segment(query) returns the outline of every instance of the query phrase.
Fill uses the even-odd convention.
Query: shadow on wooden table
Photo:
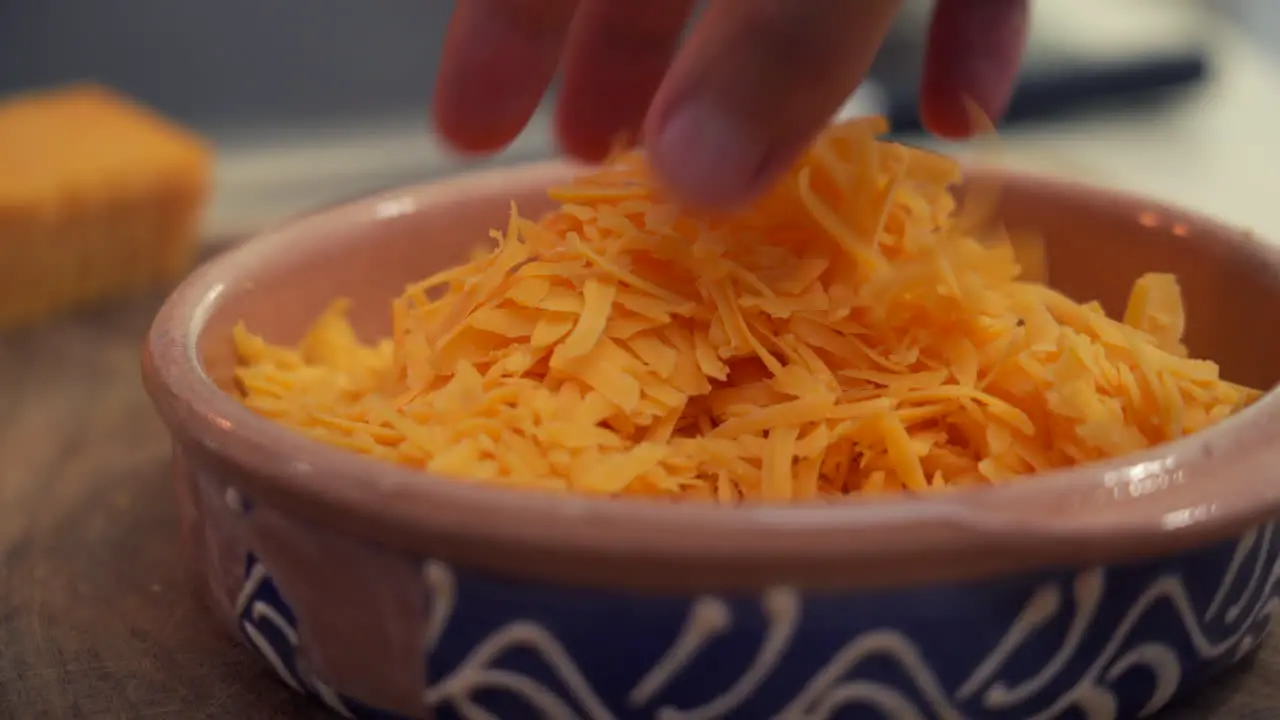
[[[0,718],[123,718],[150,717],[195,719],[324,717],[314,706],[293,696],[253,657],[215,625],[196,596],[183,556],[168,474],[169,443],[143,392],[138,371],[138,347],[159,301],[154,297],[37,330],[0,335]]]
[[[190,720],[329,718],[328,714],[292,694],[265,667],[215,625],[195,593],[185,564],[168,474],[169,449],[166,434],[149,407],[138,373],[138,347],[160,299],[152,296],[31,331],[0,335],[0,718],[178,718]],[[1280,644],[1272,640],[1248,666],[1231,673],[1175,711],[1161,714],[1161,720],[1280,718]]]

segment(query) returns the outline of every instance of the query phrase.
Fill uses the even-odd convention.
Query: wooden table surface
[[[152,296],[32,331],[0,335],[0,718],[7,720],[74,718],[138,718],[287,720],[328,717],[323,711],[291,694],[264,666],[214,624],[196,594],[185,563],[167,470],[168,444],[164,429],[152,412],[139,380],[138,347],[160,298]],[[1274,720],[1280,716],[1280,635],[1274,635],[1248,663],[1162,716],[1160,720]]]

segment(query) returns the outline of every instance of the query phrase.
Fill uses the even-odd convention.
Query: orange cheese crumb
[[[74,307],[176,279],[186,271],[198,238],[200,215],[208,193],[212,169],[212,154],[199,137],[102,86],[78,84],[0,100],[0,328],[32,323]]]
[[[949,189],[960,173],[952,160],[876,139],[886,128],[880,119],[863,119],[829,127],[771,193],[739,213],[697,214],[678,207],[652,182],[640,153],[619,153],[601,170],[549,192],[560,208],[536,222],[514,209],[494,251],[408,288],[393,306],[394,336],[375,345],[360,344],[345,319],[345,303],[335,303],[296,349],[271,345],[241,325],[234,332],[243,400],[254,410],[322,441],[382,459],[466,480],[515,487],[600,494],[699,498],[722,503],[803,501],[835,496],[982,485],[1137,450],[1202,429],[1255,400],[1259,392],[1221,380],[1215,364],[1185,357],[1181,292],[1172,276],[1153,274],[1138,279],[1122,322],[1108,318],[1096,304],[1081,305],[1042,284],[1045,257],[1035,244],[989,228],[972,209],[960,213]]]

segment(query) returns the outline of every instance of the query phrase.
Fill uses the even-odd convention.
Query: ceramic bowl
[[[917,718],[1119,718],[1148,714],[1251,650],[1267,629],[1280,588],[1280,397],[1276,393],[1206,432],[1136,455],[996,487],[934,495],[799,506],[736,508],[538,494],[452,482],[325,447],[252,414],[232,396],[231,326],[241,319],[274,341],[293,341],[334,296],[351,297],[354,323],[370,337],[389,330],[389,301],[408,283],[462,258],[516,199],[528,214],[549,207],[541,190],[573,172],[566,164],[548,163],[481,173],[380,195],[292,221],[212,260],[193,274],[162,307],[145,345],[146,387],[173,435],[175,476],[186,539],[216,614],[290,685],[348,716],[363,718]],[[1242,232],[1141,199],[1043,179],[1006,175],[1002,215],[1010,226],[1044,231],[1052,283],[1078,299],[1097,299],[1114,312],[1123,307],[1130,283],[1145,270],[1177,272],[1188,300],[1188,345],[1237,381],[1270,388],[1280,374],[1280,253]]]

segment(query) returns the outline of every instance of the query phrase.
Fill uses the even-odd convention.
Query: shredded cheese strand
[[[409,287],[392,306],[393,336],[373,345],[361,343],[346,319],[347,304],[337,300],[296,348],[273,345],[239,325],[234,333],[242,398],[254,410],[324,442],[396,463],[471,481],[542,490],[705,499],[722,503],[803,501],[858,493],[913,492],[986,484],[1129,452],[1200,430],[1252,402],[1260,393],[1222,380],[1214,363],[1187,358],[1181,290],[1170,274],[1139,277],[1121,322],[1108,318],[1095,303],[1082,305],[1041,284],[1046,260],[1039,243],[1007,235],[986,217],[998,188],[978,187],[960,212],[950,190],[960,173],[951,159],[875,139],[886,125],[876,117],[829,127],[783,181],[750,207],[732,214],[699,214],[679,208],[653,183],[641,153],[619,150],[603,169],[549,192],[560,208],[535,222],[514,208],[494,250]]]

